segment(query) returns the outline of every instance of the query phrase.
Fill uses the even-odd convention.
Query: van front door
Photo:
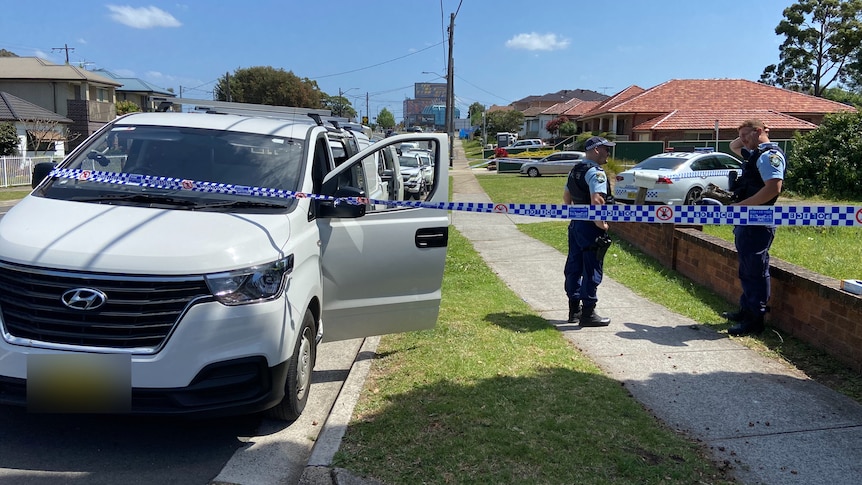
[[[405,205],[387,206],[370,203],[367,215],[357,218],[317,218],[320,233],[323,286],[323,314],[324,341],[330,341],[433,328],[438,316],[448,237],[449,220],[447,210],[410,207]],[[336,177],[349,178],[361,186],[361,179],[377,174],[365,174],[362,161],[371,153],[405,141],[416,141],[432,147],[436,184],[427,201],[433,203],[448,201],[448,141],[445,134],[417,134],[390,137],[365,149],[327,175],[326,180]],[[351,169],[352,175],[344,177]]]

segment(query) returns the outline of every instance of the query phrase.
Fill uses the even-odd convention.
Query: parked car
[[[707,184],[712,183],[724,189],[729,189],[728,173],[734,171],[741,175],[742,163],[734,157],[724,153],[701,149],[693,152],[670,152],[651,156],[633,167],[618,174],[616,178],[614,197],[620,203],[633,203],[636,199],[639,187],[634,184],[634,172],[644,172],[658,176],[654,188],[647,189],[646,204],[690,205],[698,201]]]
[[[507,147],[505,148],[539,148],[547,146],[542,140],[538,139],[525,139],[516,141]]]
[[[524,163],[520,169],[520,174],[535,177],[545,175],[568,174],[573,166],[585,157],[585,152],[577,151],[560,151],[552,154],[542,159]]]

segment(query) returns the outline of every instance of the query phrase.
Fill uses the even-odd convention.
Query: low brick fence
[[[862,372],[862,296],[854,295],[841,290],[839,280],[821,275],[778,259],[772,256],[770,268],[772,289],[771,310],[767,315],[767,323],[826,352],[858,372]],[[645,253],[655,258],[663,265],[673,269],[691,280],[712,290],[729,301],[729,309],[736,309],[741,291],[737,273],[737,254],[733,243],[702,233],[699,226],[676,226],[672,224],[632,223],[612,223],[611,231]]]

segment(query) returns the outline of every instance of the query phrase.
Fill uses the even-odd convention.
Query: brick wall
[[[788,333],[826,352],[858,372],[862,372],[862,297],[841,291],[839,280],[823,276],[803,268],[772,257],[770,270],[772,286],[771,310],[767,315],[767,324]],[[644,252],[654,257],[662,264],[675,270],[695,282],[711,289],[729,302],[729,310],[736,307],[741,290],[737,275],[737,254],[733,243],[702,233],[699,227],[664,224],[616,223],[611,225],[611,231]]]

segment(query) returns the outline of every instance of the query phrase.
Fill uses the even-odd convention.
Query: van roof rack
[[[310,117],[319,125],[323,125],[324,120],[330,122],[347,122],[347,118],[332,116],[331,110],[257,104],[183,98],[177,98],[149,96],[150,103],[158,103],[158,111],[168,111],[175,105],[191,105],[193,111],[218,114],[226,114],[255,117],[263,117],[304,122]]]

